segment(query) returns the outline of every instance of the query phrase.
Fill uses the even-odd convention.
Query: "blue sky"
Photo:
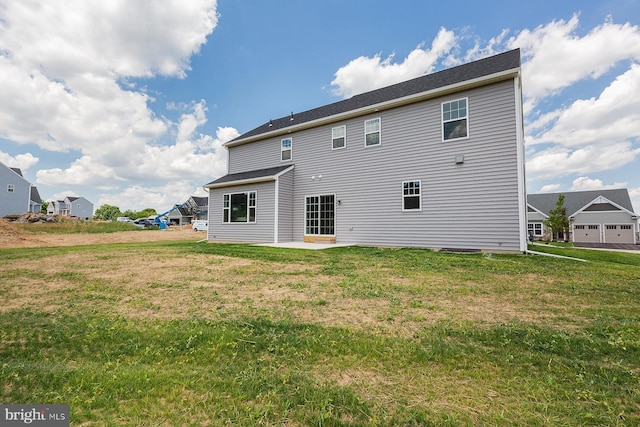
[[[640,0],[596,1],[457,1],[453,11],[450,3],[417,1],[214,1],[210,0],[129,2],[125,0],[49,2],[0,0],[0,163],[21,168],[26,178],[36,185],[45,201],[70,195],[84,196],[98,206],[109,203],[125,210],[152,207],[162,211],[192,195],[205,195],[202,185],[226,173],[226,151],[220,144],[273,118],[335,102],[352,95],[518,47],[522,51],[528,191],[532,193],[628,187],[636,212],[640,207]]]

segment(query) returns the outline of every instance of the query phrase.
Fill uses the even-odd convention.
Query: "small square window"
[[[282,139],[281,142],[281,161],[288,161],[292,160],[292,141],[291,137],[286,139]]]
[[[340,149],[346,147],[346,126],[341,126],[332,128],[332,149]]]
[[[365,120],[365,147],[380,145],[381,143],[381,118],[374,118],[376,119]]]
[[[7,187],[7,192],[12,193],[14,192],[15,188],[13,184],[8,184]]]

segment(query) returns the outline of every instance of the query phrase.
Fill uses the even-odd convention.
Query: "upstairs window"
[[[443,140],[454,140],[468,137],[468,98],[463,98],[458,100],[442,103],[442,124]]]
[[[15,188],[13,184],[8,184],[7,187],[7,192],[12,193],[13,193]]]
[[[403,189],[403,211],[414,210],[421,210],[421,181],[406,181],[402,183]]]
[[[292,140],[291,138],[281,139],[281,161],[290,161],[292,158]]]
[[[332,128],[332,149],[340,149],[346,147],[346,126],[341,126]]]
[[[376,119],[365,120],[365,147],[372,146],[381,145],[381,118],[374,118]]]
[[[227,223],[231,222],[248,223],[256,223],[256,204],[257,196],[256,191],[251,191],[242,193],[226,194],[223,197],[223,222]]]

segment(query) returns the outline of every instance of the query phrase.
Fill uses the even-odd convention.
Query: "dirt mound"
[[[35,238],[34,234],[23,230],[6,221],[7,220],[0,219],[0,248],[5,247],[17,247],[24,246],[26,242],[31,241],[36,244],[40,241]]]
[[[194,232],[190,229],[177,228],[173,230],[145,230],[90,234],[81,233],[71,234],[43,234],[26,231],[0,218],[0,248],[11,248],[57,246],[85,245],[115,243],[124,243],[181,240],[190,240],[197,241],[205,238],[206,234]]]

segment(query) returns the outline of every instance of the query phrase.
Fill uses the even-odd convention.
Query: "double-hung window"
[[[342,125],[344,126],[340,126],[332,128],[332,149],[340,149],[346,147],[346,126]]]
[[[534,235],[535,236],[542,236],[543,234],[542,223],[538,222],[534,222],[536,223],[528,223],[528,231]]]
[[[374,119],[367,120],[364,122],[365,130],[365,147],[380,145],[381,143],[381,118],[376,118]]]
[[[464,138],[468,138],[468,99],[465,98],[460,99],[448,102],[442,103],[442,136],[444,141]]]
[[[281,139],[281,161],[290,161],[292,158],[292,140],[291,138]]]
[[[251,191],[249,192],[236,193],[228,194],[224,194],[223,199],[223,222],[227,223],[231,222],[242,223],[256,223],[256,207],[257,196],[256,191]]]
[[[13,184],[8,184],[7,187],[7,192],[12,193],[13,193],[15,188]]]
[[[415,181],[405,181],[402,183],[403,191],[403,203],[402,207],[403,211],[421,210],[421,180]]]

